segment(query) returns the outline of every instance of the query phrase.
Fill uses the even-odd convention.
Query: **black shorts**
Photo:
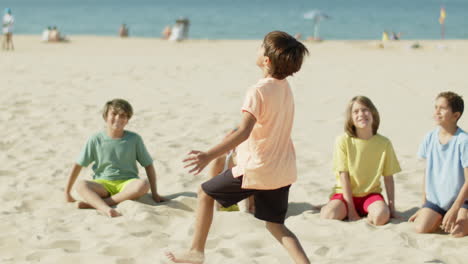
[[[203,191],[219,203],[224,207],[228,207],[235,204],[240,201],[245,199],[252,195],[254,196],[255,206],[255,217],[261,220],[282,224],[284,223],[288,207],[288,198],[290,185],[277,189],[271,190],[241,189],[243,176],[234,178],[231,169],[229,169],[224,172],[209,180],[201,185]]]

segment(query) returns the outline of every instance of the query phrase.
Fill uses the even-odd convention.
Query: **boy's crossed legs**
[[[84,180],[77,183],[77,191],[84,200],[79,202],[78,203],[78,208],[83,209],[94,208],[110,217],[116,217],[121,215],[120,213],[111,207],[126,200],[131,200],[139,198],[148,192],[149,188],[149,184],[146,180],[138,179],[131,179],[125,185],[121,191],[112,195],[103,185],[95,181],[88,181]]]
[[[256,210],[255,215],[258,219],[270,218],[278,223],[266,221],[266,227],[270,232],[283,246],[296,263],[310,263],[297,237],[283,224],[288,202],[287,199],[290,185],[270,192],[264,191],[241,189],[242,177],[238,178],[234,178],[230,169],[202,185],[198,192],[198,206],[196,214],[195,232],[190,250],[184,254],[175,254],[171,252],[166,253],[167,257],[172,261],[176,263],[186,263],[199,264],[204,262],[204,252],[207,239],[213,217],[213,212],[214,200],[210,195],[214,195],[223,206],[228,206],[249,196],[255,195]],[[274,212],[268,210],[275,207],[281,211],[278,215],[278,211]],[[275,198],[281,200],[282,204],[276,204]],[[265,208],[270,203],[271,208]]]

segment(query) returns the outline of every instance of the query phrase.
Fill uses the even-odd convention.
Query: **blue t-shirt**
[[[94,161],[92,169],[94,173],[93,179],[118,180],[125,180],[134,178],[138,178],[138,174],[137,161],[144,167],[151,165],[153,161],[146,148],[141,137],[136,133],[128,131],[124,131],[123,137],[118,139],[112,139],[104,132],[98,132],[90,137],[77,160],[77,164],[86,167]]]
[[[436,129],[427,134],[419,148],[418,155],[422,158],[426,159],[426,199],[445,210],[449,210],[456,199],[465,181],[464,174],[464,168],[468,168],[468,134],[459,127],[455,134],[448,143],[442,145],[439,140],[439,136],[440,127]]]

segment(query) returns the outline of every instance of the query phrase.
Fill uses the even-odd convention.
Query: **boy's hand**
[[[349,211],[348,216],[348,220],[351,221],[357,221],[361,219],[361,218],[354,208],[351,210],[347,210]]]
[[[212,159],[204,152],[199,151],[195,150],[193,150],[188,153],[189,156],[182,161],[187,164],[183,167],[185,168],[194,166],[193,167],[189,172],[190,173],[194,172],[194,175],[198,175],[209,163]]]
[[[408,222],[414,222],[418,216],[419,214],[419,212],[420,210],[416,211],[408,220]]]
[[[400,215],[399,214],[395,209],[390,209],[390,218],[396,219],[400,220],[404,218]]]
[[[167,201],[167,199],[166,198],[161,196],[158,194],[152,194],[152,196],[153,200],[157,203],[159,203]]]
[[[455,224],[458,212],[459,211],[454,208],[450,208],[448,212],[445,215],[442,221],[442,223],[441,228],[446,232],[451,232]]]
[[[76,200],[72,197],[70,193],[66,192],[65,194],[65,198],[66,202],[75,202]]]

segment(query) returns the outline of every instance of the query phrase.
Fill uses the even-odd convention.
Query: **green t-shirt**
[[[401,171],[401,169],[392,145],[389,139],[379,134],[377,134],[368,140],[361,139],[345,134],[337,138],[335,146],[334,157],[334,169],[336,180],[336,185],[333,190],[334,193],[342,193],[342,186],[340,178],[340,172],[348,172],[350,179],[352,195],[356,197],[362,197],[372,193],[380,193],[382,190],[380,182],[382,176],[389,176]]]
[[[123,137],[118,139],[112,139],[103,131],[90,136],[76,163],[85,167],[94,162],[92,169],[94,173],[93,179],[120,180],[124,180],[134,178],[138,178],[138,170],[136,160],[144,167],[151,165],[153,161],[146,148],[141,137],[137,134],[129,131],[124,131]]]

